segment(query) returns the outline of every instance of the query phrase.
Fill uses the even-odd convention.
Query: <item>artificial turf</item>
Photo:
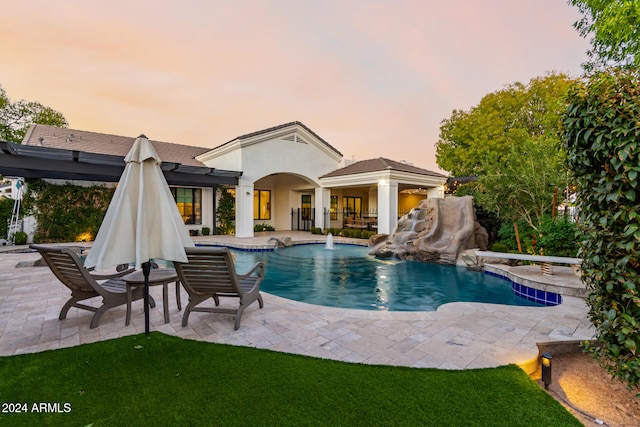
[[[347,363],[258,349],[200,342],[154,332],[148,336],[137,335],[69,348],[0,358],[0,394],[1,400],[0,425],[111,426],[129,425],[312,426],[401,426],[426,425],[467,426],[578,426],[583,425],[515,365],[496,368],[453,371]],[[19,407],[26,412],[15,412]]]

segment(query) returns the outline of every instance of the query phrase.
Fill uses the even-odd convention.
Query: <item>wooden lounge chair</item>
[[[120,305],[125,305],[127,301],[126,285],[124,280],[119,278],[135,270],[129,269],[113,274],[107,275],[91,274],[89,269],[85,268],[81,259],[74,251],[69,248],[31,244],[30,248],[38,250],[41,255],[56,277],[71,290],[71,297],[63,306],[59,316],[60,320],[65,320],[68,310],[72,307],[95,312],[90,324],[91,329],[97,327],[101,317],[107,310]],[[98,308],[79,303],[81,301],[102,296],[102,305]],[[144,287],[137,287],[132,294],[132,300],[143,299]],[[156,304],[150,297],[150,304],[153,308]]]
[[[260,285],[264,276],[264,264],[260,262],[256,263],[246,274],[237,275],[229,248],[197,247],[190,248],[186,247],[188,263],[173,262],[179,279],[189,296],[189,302],[183,315],[182,326],[187,326],[190,311],[235,314],[235,331],[239,328],[242,314],[245,308],[257,300],[261,309],[263,305],[263,300],[260,294]],[[219,297],[239,297],[239,304],[237,308],[225,308],[219,307]],[[209,299],[213,298],[216,307],[196,307],[201,303]]]

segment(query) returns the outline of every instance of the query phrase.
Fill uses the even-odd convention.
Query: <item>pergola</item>
[[[118,182],[125,167],[124,156],[89,153],[81,151],[60,149],[19,144],[8,142],[0,142],[0,174],[10,177],[61,179],[100,182]],[[242,172],[203,167],[185,165],[173,162],[162,162],[161,167],[164,175],[169,185],[180,186],[212,187],[215,192],[217,185],[237,185]],[[215,235],[215,195],[214,199],[214,211],[213,231]]]

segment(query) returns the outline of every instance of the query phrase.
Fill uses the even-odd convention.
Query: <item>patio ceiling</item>
[[[89,153],[81,151],[50,148],[19,144],[8,142],[0,142],[0,174],[12,177],[61,179],[107,182],[118,182],[125,167],[124,156]],[[162,162],[161,167],[169,185],[184,186],[201,186],[210,187],[216,185],[237,185],[241,171],[220,170],[212,168],[184,165],[172,162]]]

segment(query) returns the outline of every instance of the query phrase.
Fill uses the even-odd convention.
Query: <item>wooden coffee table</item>
[[[164,317],[165,323],[169,323],[168,292],[168,284],[172,282],[176,282],[176,298],[178,309],[181,310],[180,289],[180,284],[175,269],[171,268],[150,269],[149,282],[149,286],[163,285],[163,301]],[[131,287],[144,286],[144,276],[142,271],[136,271],[123,277],[127,286],[127,309],[125,326],[130,325],[132,296]]]

